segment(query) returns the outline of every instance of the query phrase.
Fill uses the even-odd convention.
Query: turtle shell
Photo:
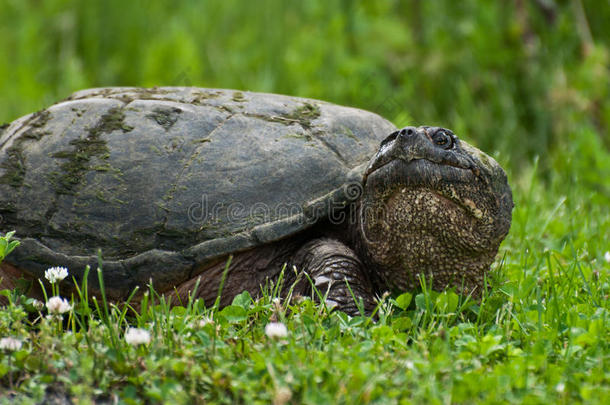
[[[106,287],[118,297],[152,278],[159,284],[178,283],[189,278],[195,266],[231,253],[276,241],[306,229],[328,213],[329,209],[357,197],[363,171],[384,137],[396,129],[390,122],[373,113],[314,100],[270,94],[199,88],[164,87],[158,88],[104,88],[81,91],[42,111],[25,116],[4,127],[0,135],[0,231],[16,230],[22,245],[4,260],[41,278],[47,266],[64,265],[79,277],[86,265],[96,266],[101,251]]]

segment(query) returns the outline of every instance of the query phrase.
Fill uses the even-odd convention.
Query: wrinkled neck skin
[[[473,241],[481,236],[473,223],[465,225],[465,232],[456,232],[452,225],[442,229],[442,223],[448,219],[448,215],[439,215],[436,221],[427,224],[427,213],[418,210],[418,202],[438,202],[440,206],[447,203],[431,192],[421,190],[409,192],[399,193],[387,199],[387,205],[359,203],[357,207],[357,221],[350,228],[350,244],[363,262],[371,280],[379,292],[387,291],[399,293],[416,289],[422,286],[421,276],[425,278],[426,285],[438,291],[453,286],[457,292],[476,297],[481,293],[485,276],[496,255],[499,244],[484,249],[479,247]],[[399,209],[398,218],[389,218],[385,221],[366,225],[378,213],[385,214],[388,206],[395,209]],[[469,240],[459,241],[459,237],[469,233],[473,237]]]

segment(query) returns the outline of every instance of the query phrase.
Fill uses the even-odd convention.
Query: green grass
[[[440,293],[423,288],[397,297],[384,297],[379,306],[377,321],[329,311],[308,298],[277,302],[272,287],[264,292],[262,299],[254,300],[246,293],[235,298],[232,305],[223,309],[207,308],[197,299],[172,308],[150,288],[137,312],[130,304],[106,305],[103,296],[85,306],[85,296],[72,298],[73,310],[60,320],[34,308],[31,301],[5,290],[14,302],[0,312],[0,336],[13,336],[24,342],[20,351],[0,353],[0,379],[4,403],[39,401],[59,394],[80,401],[120,399],[126,403],[162,402],[171,403],[207,402],[220,403],[559,403],[607,403],[610,399],[610,316],[608,303],[610,264],[603,256],[610,247],[606,235],[610,234],[610,217],[607,206],[593,205],[580,186],[566,187],[566,180],[555,177],[547,184],[540,183],[534,169],[514,181],[516,202],[512,229],[500,252],[490,278],[490,288],[477,303],[448,291]],[[149,330],[152,339],[148,345],[133,346],[124,341],[125,329],[130,326]],[[276,321],[285,323],[289,334],[284,338],[268,338],[264,326]]]

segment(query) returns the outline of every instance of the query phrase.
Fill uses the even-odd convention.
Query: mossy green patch
[[[95,195],[98,200],[109,204],[119,205],[126,204],[126,202],[117,198],[110,193],[99,190]]]
[[[15,213],[17,212],[17,208],[14,202],[12,201],[0,201],[0,213]]]
[[[296,122],[306,129],[311,127],[311,121],[318,118],[320,115],[320,110],[318,106],[310,103],[305,103],[305,104],[297,108],[293,111],[291,113],[285,114],[282,117],[287,120],[291,120]]]
[[[211,142],[211,139],[207,138],[202,138],[200,139],[195,139],[191,141],[194,144],[201,144],[209,142]]]
[[[149,147],[150,151],[154,153],[159,156],[163,155],[162,154],[162,151],[157,147],[154,145],[150,145]]]
[[[215,106],[219,111],[230,114],[234,114],[234,113],[233,109],[225,105],[218,105],[220,106]]]
[[[193,93],[193,97],[191,100],[187,101],[188,100],[183,100],[182,102],[195,104],[198,105],[206,105],[205,101],[209,99],[211,99],[219,97],[221,93],[219,92],[210,92],[198,91]]]
[[[182,114],[182,109],[175,107],[170,108],[155,108],[152,113],[147,115],[147,117],[153,119],[157,124],[161,126],[167,131],[177,122],[179,114]]]
[[[306,103],[293,110],[293,111],[276,116],[259,114],[243,114],[245,115],[265,120],[271,122],[281,123],[285,125],[290,125],[297,124],[306,129],[310,129],[312,126],[312,121],[316,119],[320,116],[320,108],[316,104]]]
[[[14,140],[11,146],[7,148],[5,159],[0,164],[0,168],[4,169],[4,173],[0,177],[0,183],[9,185],[16,188],[23,186],[26,173],[26,156],[23,150],[25,143],[29,141],[37,141],[51,132],[42,129],[46,124],[50,118],[50,113],[46,110],[34,113],[27,124],[27,128],[20,134],[18,138]]]
[[[87,109],[81,109],[74,107],[72,107],[71,110],[72,111],[76,114],[77,117],[81,117],[86,110]]]
[[[345,136],[354,140],[358,141],[358,139],[350,128],[346,126],[341,126],[342,132]]]
[[[125,133],[130,131],[134,128],[125,124],[124,121],[125,115],[121,108],[112,108],[103,115],[94,127],[87,129],[87,137],[74,139],[69,142],[72,147],[70,150],[59,151],[53,154],[52,157],[66,160],[60,166],[61,172],[57,172],[51,173],[50,178],[57,194],[64,194],[73,195],[78,187],[84,182],[84,177],[87,172],[91,170],[98,170],[100,166],[107,167],[109,166],[96,164],[92,165],[91,161],[94,157],[105,160],[109,157],[109,150],[104,139],[100,138],[102,134],[120,130]]]
[[[7,184],[13,187],[18,188],[22,186],[26,174],[25,159],[21,145],[16,143],[7,150],[7,156],[4,161],[0,163],[0,167],[6,171],[0,177],[0,183]]]
[[[121,108],[110,108],[107,113],[103,115],[98,123],[93,128],[89,129],[90,134],[94,134],[98,135],[101,133],[109,133],[116,130],[121,130],[125,133],[130,131],[134,128],[124,123],[125,115]]]
[[[313,140],[312,136],[309,134],[305,134],[301,133],[301,134],[296,133],[292,133],[284,136],[284,138],[289,138],[300,139],[305,141],[310,142]]]
[[[233,95],[232,100],[236,102],[242,102],[246,101],[246,100],[242,92],[234,92]]]
[[[130,96],[126,95],[122,95],[118,97],[115,98],[118,100],[124,103],[124,104],[128,104],[135,100],[134,99],[134,98]]]

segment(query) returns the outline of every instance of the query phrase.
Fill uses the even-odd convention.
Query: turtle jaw
[[[499,205],[498,200],[494,194],[471,170],[438,164],[425,159],[417,159],[407,162],[401,159],[395,159],[383,165],[370,174],[364,186],[360,206],[360,229],[362,238],[374,244],[383,243],[395,232],[410,237],[424,239],[439,236],[445,243],[459,245],[473,252],[479,252],[496,249],[509,229],[502,220],[505,213]],[[470,239],[474,231],[477,235],[474,239]],[[464,233],[465,228],[473,230]]]
[[[424,189],[432,192],[465,210],[473,217],[480,220],[484,220],[482,210],[478,208],[475,202],[460,191],[463,186],[471,186],[477,182],[477,176],[470,170],[452,166],[440,165],[425,159],[417,159],[407,162],[401,159],[394,159],[382,165],[369,174],[363,184],[364,192],[368,194],[377,196],[375,200],[385,200],[391,195],[404,190]]]
[[[444,166],[470,170],[478,177],[480,172],[476,161],[468,153],[464,153],[459,140],[452,132],[444,128],[430,127],[407,127],[391,134],[382,142],[378,151],[371,160],[365,172],[363,179],[363,185],[367,182],[369,176],[373,173],[396,160],[401,160],[406,163],[424,159],[440,166]],[[441,132],[450,137],[451,147],[445,148],[434,144],[432,137]]]

